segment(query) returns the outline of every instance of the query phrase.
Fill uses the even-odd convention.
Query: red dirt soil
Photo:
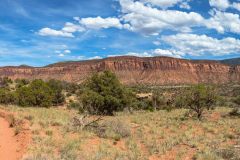
[[[17,144],[16,139],[14,134],[14,130],[11,128],[9,128],[9,125],[6,119],[0,118],[0,159],[3,160],[17,160],[19,156],[18,155],[17,148]]]
[[[15,135],[15,130],[9,126],[9,122],[7,120],[7,116],[9,116],[9,114],[5,112],[0,111],[0,160],[17,160],[21,159],[24,153],[26,152],[27,146],[30,142],[30,131],[25,127],[27,126],[26,123],[22,126],[22,131],[17,135]]]

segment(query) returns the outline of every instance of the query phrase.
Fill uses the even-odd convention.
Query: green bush
[[[67,106],[68,109],[76,109],[80,111],[82,114],[83,110],[82,108],[83,108],[81,103],[77,102],[70,102]]]
[[[136,110],[144,110],[153,111],[154,109],[152,103],[153,102],[149,99],[141,99],[143,100],[138,100],[133,103],[132,105],[133,107],[132,108]]]
[[[3,88],[1,89],[0,90],[0,103],[3,104],[15,104],[16,102],[16,94],[15,93]]]
[[[233,101],[239,108],[240,106],[240,95],[236,97]]]
[[[35,100],[34,95],[32,93],[31,89],[28,87],[24,86],[24,87],[19,88],[16,90],[17,100],[17,104],[21,106],[31,106],[35,104],[36,103]]]
[[[21,106],[32,106],[47,107],[51,106],[53,101],[53,92],[52,90],[44,81],[40,80],[34,80],[27,86],[21,87],[16,90],[17,95],[18,99],[18,104]]]
[[[0,78],[0,88],[8,88],[9,86],[10,83],[11,85],[12,81],[12,80],[7,77],[2,77],[4,78]]]
[[[121,111],[125,108],[131,106],[132,99],[133,95],[129,90],[122,86],[117,78],[112,72],[108,71],[104,71],[103,73],[95,74],[85,82],[84,87],[85,85],[85,89],[86,90],[82,91],[81,98],[83,105],[87,111],[91,114],[98,114],[113,115],[113,113],[117,111]]]
[[[31,82],[29,80],[23,79],[17,79],[15,80],[16,86],[16,88],[20,88],[29,84]]]
[[[233,99],[233,101],[236,105],[232,110],[230,113],[231,116],[240,116],[240,96],[237,96],[237,97]]]
[[[62,82],[62,86],[64,90],[68,93],[72,94],[76,94],[77,90],[78,91],[80,87],[78,84],[74,83]]]
[[[34,80],[34,82],[33,80],[29,86],[30,89],[34,97],[35,101],[35,102],[34,106],[47,107],[51,106],[52,105],[53,97],[53,92],[52,90],[44,81],[40,80]]]
[[[65,101],[65,97],[62,92],[63,88],[63,83],[61,81],[55,80],[51,79],[53,80],[48,81],[47,84],[51,89],[52,90],[52,94],[53,98],[52,101],[53,105],[57,106],[58,105],[62,105]]]
[[[177,96],[174,101],[176,109],[177,108],[186,108],[188,104],[187,105],[186,99],[187,99],[184,94],[180,94],[182,95]]]
[[[93,114],[98,114],[105,113],[108,111],[105,111],[104,101],[104,97],[98,93],[91,90],[86,90],[82,95],[81,97],[84,108],[90,113]]]
[[[161,109],[165,109],[167,106],[167,101],[164,96],[163,96],[157,91],[153,93],[152,100],[152,105],[154,109],[154,110]]]
[[[200,119],[202,118],[202,115],[205,109],[206,110],[213,109],[214,106],[217,100],[216,91],[215,93],[214,88],[203,85],[199,85],[192,87],[185,97],[186,98],[185,100],[187,105],[186,105],[189,109],[197,114],[197,118]]]

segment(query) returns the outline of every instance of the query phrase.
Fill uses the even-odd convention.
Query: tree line
[[[11,79],[5,78],[0,78],[0,104],[14,104],[25,107],[27,106],[46,107],[56,106],[65,104],[65,98],[74,95],[77,97],[77,101],[70,101],[68,104],[69,107],[76,108],[81,112],[86,112],[90,114],[107,115],[112,115],[116,112],[126,110],[130,112],[134,110],[147,110],[152,111],[164,109],[169,110],[177,108],[186,108],[193,112],[199,120],[201,119],[204,111],[211,110],[219,103],[219,97],[217,89],[210,85],[195,85],[177,93],[171,96],[163,95],[160,90],[154,91],[150,98],[140,99],[136,97],[136,91],[132,88],[122,85],[114,73],[107,71],[100,73],[95,73],[90,77],[81,85],[54,80],[44,81],[39,79],[37,80],[30,81],[23,79],[18,79],[13,82]],[[234,98],[233,102],[237,107],[233,110],[233,114],[239,114],[240,96],[239,94]],[[15,84],[13,88],[10,87]]]

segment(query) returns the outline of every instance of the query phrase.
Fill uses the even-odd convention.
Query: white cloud
[[[238,14],[229,13],[225,12],[218,11],[216,10],[212,10],[211,15],[212,13],[212,17],[210,19],[206,20],[205,19],[205,23],[206,27],[214,29],[216,29],[218,32],[223,33],[226,31],[240,34],[240,18]]]
[[[86,29],[79,25],[78,25],[68,22],[66,22],[64,26],[61,30],[56,30],[49,28],[43,28],[37,32],[39,33],[38,34],[42,36],[47,36],[64,37],[72,37],[70,38],[74,37],[73,33],[78,32],[84,32],[85,30]]]
[[[74,17],[72,18],[76,21],[80,21],[80,17]]]
[[[114,17],[103,18],[99,16],[97,17],[79,18],[81,17],[73,17],[74,20],[78,22],[78,24],[67,22],[61,30],[56,30],[48,28],[44,28],[39,31],[38,34],[44,36],[53,36],[70,37],[74,37],[74,33],[78,32],[82,32],[93,29],[93,30],[113,28],[126,29],[133,32],[137,32],[142,34],[146,36],[153,35],[158,35],[164,30],[171,30],[183,33],[190,33],[194,31],[192,27],[205,27],[216,30],[220,33],[230,32],[240,34],[240,21],[239,14],[229,13],[220,10],[224,10],[230,7],[239,8],[239,3],[230,4],[228,0],[209,0],[210,5],[216,8],[210,11],[210,18],[206,19],[198,13],[194,12],[186,12],[175,10],[162,10],[167,8],[178,4],[180,8],[190,9],[189,3],[191,0],[124,0],[119,0],[121,8],[121,13],[118,18]]]
[[[93,56],[95,57],[91,57],[87,58],[90,60],[98,59],[102,59],[102,57],[98,56]]]
[[[153,44],[156,45],[160,45],[162,43],[158,41],[153,41]]]
[[[206,36],[206,35],[185,34],[176,34],[178,35],[164,36],[161,39],[170,45],[176,50],[182,53],[186,53],[193,56],[198,56],[206,54],[210,54],[216,56],[226,55],[231,54],[236,54],[240,52],[240,40],[233,38],[228,38],[218,39]]]
[[[179,5],[180,8],[190,10],[191,8],[191,6],[187,3],[189,2],[184,2]]]
[[[232,4],[232,8],[234,8],[238,10],[239,12],[240,10],[240,3],[235,2]]]
[[[108,17],[110,18],[104,18],[97,16],[99,17],[95,17],[83,18],[79,21],[81,25],[82,24],[85,27],[90,29],[94,29],[109,28],[113,27],[121,29],[123,27],[119,19],[117,18]]]
[[[66,55],[62,54],[57,55],[60,57],[64,57]]]
[[[182,58],[185,54],[179,51],[178,51],[171,49],[154,49],[156,50],[152,50],[144,52],[130,52],[123,54],[115,54],[109,55],[106,57],[110,57],[123,56],[130,56],[145,57],[163,56],[172,57],[178,58]]]
[[[156,49],[151,53],[155,56],[165,56],[178,58],[182,58],[185,54],[185,53],[179,51],[173,50],[166,50],[160,49]]]
[[[236,2],[230,3],[229,0],[209,0],[209,2],[210,6],[211,6],[218,9],[219,10],[224,11],[229,8],[233,8],[239,11],[240,11],[240,3],[238,2]]]
[[[223,11],[230,7],[230,4],[228,0],[209,0],[209,2],[210,6],[214,7],[220,10],[224,10]]]
[[[62,52],[58,50],[57,50],[54,52],[60,54]]]
[[[79,31],[77,32],[81,32],[85,31],[85,28],[81,27],[83,26],[78,25],[68,22],[66,23],[65,24],[64,28],[62,28],[62,31],[69,33],[73,33]]]
[[[132,56],[143,57],[151,57],[154,56],[150,53],[146,52],[140,53],[134,52],[130,52],[124,55]]]
[[[162,10],[155,8],[150,7],[152,6],[147,6],[142,3],[138,1],[135,2],[131,0],[120,0],[120,4],[122,8],[122,12],[125,14],[122,17],[122,18],[124,22],[130,24],[129,30],[131,30],[135,32],[138,32],[149,35],[149,34],[154,35],[156,35],[165,29],[169,29],[181,31],[184,28],[190,28],[190,27],[202,25],[202,23],[204,19],[200,14],[193,12],[188,13],[174,10]]]
[[[70,54],[72,52],[69,50],[64,50],[65,55],[66,54]]]
[[[180,2],[184,1],[182,0],[142,0],[140,1],[147,4],[151,4],[151,5],[160,7],[164,9],[171,7],[172,7]]]
[[[60,31],[49,28],[41,28],[43,29],[39,30],[38,34],[42,36],[48,36],[63,37],[73,37],[75,36],[71,33],[66,32],[61,30]]]

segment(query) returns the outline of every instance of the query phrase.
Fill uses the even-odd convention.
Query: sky
[[[191,59],[222,59],[240,57],[240,0],[0,0],[0,66],[19,65],[43,66],[49,64],[61,61],[99,59],[114,56],[120,56],[125,55],[145,57],[162,56]]]

